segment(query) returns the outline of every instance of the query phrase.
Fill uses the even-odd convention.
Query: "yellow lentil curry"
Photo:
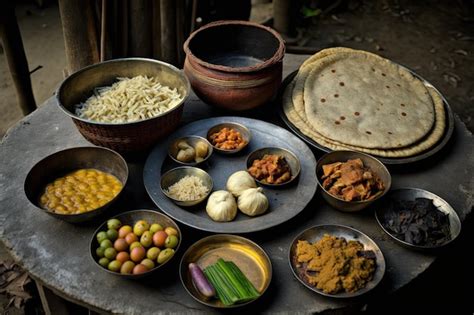
[[[113,175],[94,169],[80,169],[67,174],[55,180],[47,185],[44,192],[40,198],[40,206],[54,212],[62,214],[78,214],[87,212],[101,207],[116,197],[123,187],[122,183]]]
[[[340,238],[326,234],[317,242],[312,244],[305,240],[298,240],[296,251],[296,259],[297,265],[303,272],[303,276],[306,282],[328,294],[335,294],[343,291],[348,292],[354,292],[364,287],[372,279],[376,266],[374,257],[370,257],[370,255],[364,255],[365,251],[363,246],[360,242],[351,240],[347,242],[344,238]]]

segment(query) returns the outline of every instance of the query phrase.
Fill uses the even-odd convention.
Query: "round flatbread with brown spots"
[[[433,101],[427,89],[422,82],[405,69],[385,59],[370,53],[352,50],[331,53],[308,64],[309,72],[304,80],[300,76],[296,81],[295,91],[303,91],[304,114],[312,128],[325,137],[339,143],[362,148],[377,149],[392,149],[406,147],[419,141],[429,133],[433,126],[435,119]],[[296,109],[302,104],[295,104]]]
[[[345,145],[322,136],[303,120],[297,112],[292,100],[293,91],[296,79],[289,83],[282,96],[283,108],[285,115],[295,127],[297,127],[303,134],[324,146],[332,150],[355,150],[378,156],[392,158],[399,158],[411,156],[418,154],[427,150],[437,143],[442,137],[446,128],[444,103],[440,95],[432,88],[427,88],[433,100],[435,107],[435,123],[432,129],[428,135],[418,142],[412,145],[399,149],[368,149],[349,145]]]

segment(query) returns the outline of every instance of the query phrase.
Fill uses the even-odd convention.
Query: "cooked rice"
[[[190,201],[199,199],[203,197],[208,193],[209,189],[204,185],[202,180],[198,176],[187,175],[174,184],[169,187],[167,191],[168,195],[175,199],[182,201]]]
[[[148,119],[156,116],[170,110],[179,104],[182,98],[176,88],[173,89],[160,83],[157,78],[144,76],[140,75],[132,78],[120,78],[111,86],[101,87],[94,89],[94,95],[76,107],[76,113],[79,117],[99,122],[114,123],[125,123]]]

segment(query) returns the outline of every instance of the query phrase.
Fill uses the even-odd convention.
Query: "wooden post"
[[[67,63],[67,72],[70,74],[88,65],[99,62],[98,39],[92,3],[88,0],[59,0],[59,6],[63,30]]]
[[[18,25],[13,5],[5,0],[0,6],[0,38],[2,39],[3,47],[7,60],[10,71],[16,90],[18,103],[24,115],[26,115],[32,112],[36,109],[36,105],[33,94],[27,59],[25,54],[20,31]]]
[[[273,27],[279,32],[286,37],[296,37],[296,27],[295,23],[296,13],[296,6],[298,2],[289,0],[273,0],[273,10],[274,22]]]
[[[161,59],[162,55],[161,50],[161,21],[160,6],[160,2],[161,1],[157,0],[152,3],[153,8],[152,27],[152,31],[153,53],[153,58],[157,59]]]
[[[176,46],[177,48],[176,27],[176,4],[175,0],[160,0],[161,5],[160,9],[161,19],[161,38],[162,60],[171,64],[176,65],[177,63],[177,53]]]
[[[176,0],[176,61],[176,65],[181,68],[184,63],[184,52],[183,47],[185,39],[186,13],[186,5],[185,0]]]
[[[128,53],[128,38],[129,30],[128,23],[129,25],[128,8],[128,0],[116,0],[118,7],[118,21],[120,21],[116,29],[115,33],[119,32],[118,36],[119,48],[116,54],[121,57],[126,57]]]
[[[129,39],[129,56],[151,57],[153,53],[152,36],[152,0],[133,0],[129,2],[130,8],[129,12],[130,14],[130,33],[131,35]]]
[[[100,49],[100,61],[104,61],[112,58],[113,54],[111,33],[113,32],[113,24],[116,17],[113,10],[115,6],[113,2],[109,2],[109,0],[102,0],[101,15]]]

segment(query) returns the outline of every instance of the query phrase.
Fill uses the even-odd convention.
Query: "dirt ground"
[[[63,70],[66,65],[66,58],[64,52],[64,45],[59,12],[57,5],[52,5],[44,9],[38,9],[36,5],[32,4],[23,3],[17,6],[16,12],[30,71],[40,66],[42,67],[31,74],[31,78],[35,99],[37,104],[41,104],[52,95],[54,91],[63,78]],[[0,140],[10,126],[16,123],[22,116],[21,110],[17,104],[16,97],[16,92],[10,74],[3,50],[0,49]]]
[[[386,1],[347,1],[347,6],[317,18],[298,21],[301,36],[298,41],[299,46],[312,47],[317,50],[334,46],[344,46],[371,51],[391,59],[412,69],[429,81],[443,93],[453,109],[461,118],[470,130],[474,132],[474,26],[473,1],[443,1],[439,0],[413,1]],[[447,311],[458,314],[473,314],[472,288],[468,291],[464,289],[473,283],[474,272],[463,254],[466,250],[463,246],[472,242],[473,232],[469,229],[464,229],[463,242],[443,255],[428,272],[409,286],[393,296],[381,298],[368,308],[369,313],[397,313],[413,310],[421,310],[425,313]],[[60,21],[57,5],[50,5],[42,10],[31,4],[20,4],[17,8],[17,15],[30,68],[42,67],[31,75],[36,102],[40,104],[50,97],[63,78],[65,63],[64,47]],[[22,115],[16,103],[15,92],[4,56],[0,49],[0,138]],[[267,20],[271,15],[271,5],[263,4],[258,11],[252,12],[252,19],[259,21]],[[472,218],[467,225],[472,228]]]

